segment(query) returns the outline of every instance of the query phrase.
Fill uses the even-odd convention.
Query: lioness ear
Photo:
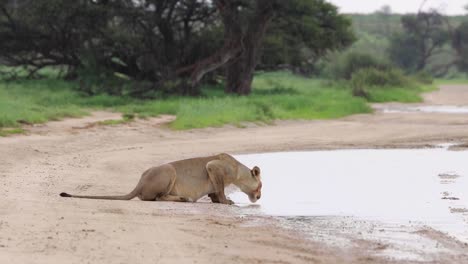
[[[260,168],[256,166],[251,170],[252,175],[257,177],[260,176]]]

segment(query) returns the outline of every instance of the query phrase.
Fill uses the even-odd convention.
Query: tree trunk
[[[224,42],[223,47],[212,55],[192,65],[184,67],[176,71],[176,74],[179,75],[189,71],[191,72],[190,77],[184,85],[188,94],[197,94],[199,84],[204,75],[221,67],[240,54],[241,50],[241,41],[242,33],[237,3],[229,0],[216,0],[214,2],[221,15],[225,27]]]
[[[261,52],[261,46],[268,23],[273,15],[273,9],[271,5],[272,1],[270,0],[257,0],[256,11],[248,26],[245,36],[240,36],[242,43],[242,52],[240,56],[229,63],[226,68],[226,80],[225,93],[234,93],[240,95],[247,95],[251,93],[251,86],[255,69],[257,65]]]
[[[225,92],[235,94],[242,95],[246,95],[250,94],[251,90],[251,84],[253,80],[253,70],[245,69],[246,63],[244,58],[240,58],[226,67],[226,81]]]
[[[276,1],[268,0],[257,0],[256,3],[254,13],[247,26],[244,33],[242,29],[242,23],[239,14],[238,2],[227,0],[216,0],[215,3],[222,17],[225,30],[224,43],[223,47],[211,56],[200,61],[192,65],[181,68],[175,72],[179,75],[191,71],[190,77],[186,84],[186,90],[190,94],[196,94],[199,83],[204,75],[225,65],[228,65],[226,70],[227,80],[225,91],[229,93],[234,93],[242,95],[248,95],[251,91],[251,85],[253,78],[253,74],[258,60],[260,48],[267,25],[273,15],[273,3]]]

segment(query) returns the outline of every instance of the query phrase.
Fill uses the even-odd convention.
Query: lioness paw
[[[183,202],[194,202],[192,198],[180,197],[180,201]]]

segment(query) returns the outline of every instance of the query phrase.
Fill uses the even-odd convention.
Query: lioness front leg
[[[212,181],[213,187],[215,192],[209,195],[213,203],[219,203],[231,205],[235,203],[231,200],[226,198],[224,190],[225,186],[224,181],[224,177],[228,177],[230,175],[226,175],[226,165],[223,161],[219,160],[214,160],[207,163],[206,167],[211,183]]]
[[[212,194],[208,194],[208,197],[211,199],[212,203],[221,203],[219,198],[217,194],[215,193],[210,193]],[[228,204],[233,204],[235,203],[231,200],[226,198],[228,202]]]
[[[211,200],[213,203],[220,203],[219,197],[214,193],[210,193],[212,194],[208,194],[208,196]]]
[[[155,201],[163,201],[180,202],[192,202],[194,201],[190,198],[183,197],[179,196],[171,195],[164,195],[155,199],[157,200]]]

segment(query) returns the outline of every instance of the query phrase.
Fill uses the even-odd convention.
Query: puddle
[[[468,158],[468,151],[453,152],[443,148],[429,149],[387,150],[352,150],[275,153],[236,156],[240,161],[249,166],[257,165],[261,167],[263,179],[262,198],[254,205],[250,204],[245,194],[238,192],[231,194],[230,198],[240,205],[244,214],[255,214],[276,216],[287,227],[294,228],[315,239],[322,237],[326,241],[349,243],[359,237],[366,240],[368,235],[383,243],[381,251],[394,256],[401,256],[416,260],[425,260],[411,255],[413,251],[426,252],[431,247],[435,253],[448,249],[438,246],[439,242],[422,238],[417,230],[428,229],[452,236],[463,242],[468,242]],[[414,250],[405,254],[406,247],[412,243]],[[336,237],[337,229],[341,238]],[[336,236],[331,241],[329,236]],[[387,241],[393,246],[386,246]]]
[[[373,108],[384,113],[411,113],[415,112],[430,113],[435,113],[456,114],[468,114],[468,106],[446,106],[442,105],[426,106],[418,106],[400,105],[396,105],[387,104],[383,105],[374,105]]]

